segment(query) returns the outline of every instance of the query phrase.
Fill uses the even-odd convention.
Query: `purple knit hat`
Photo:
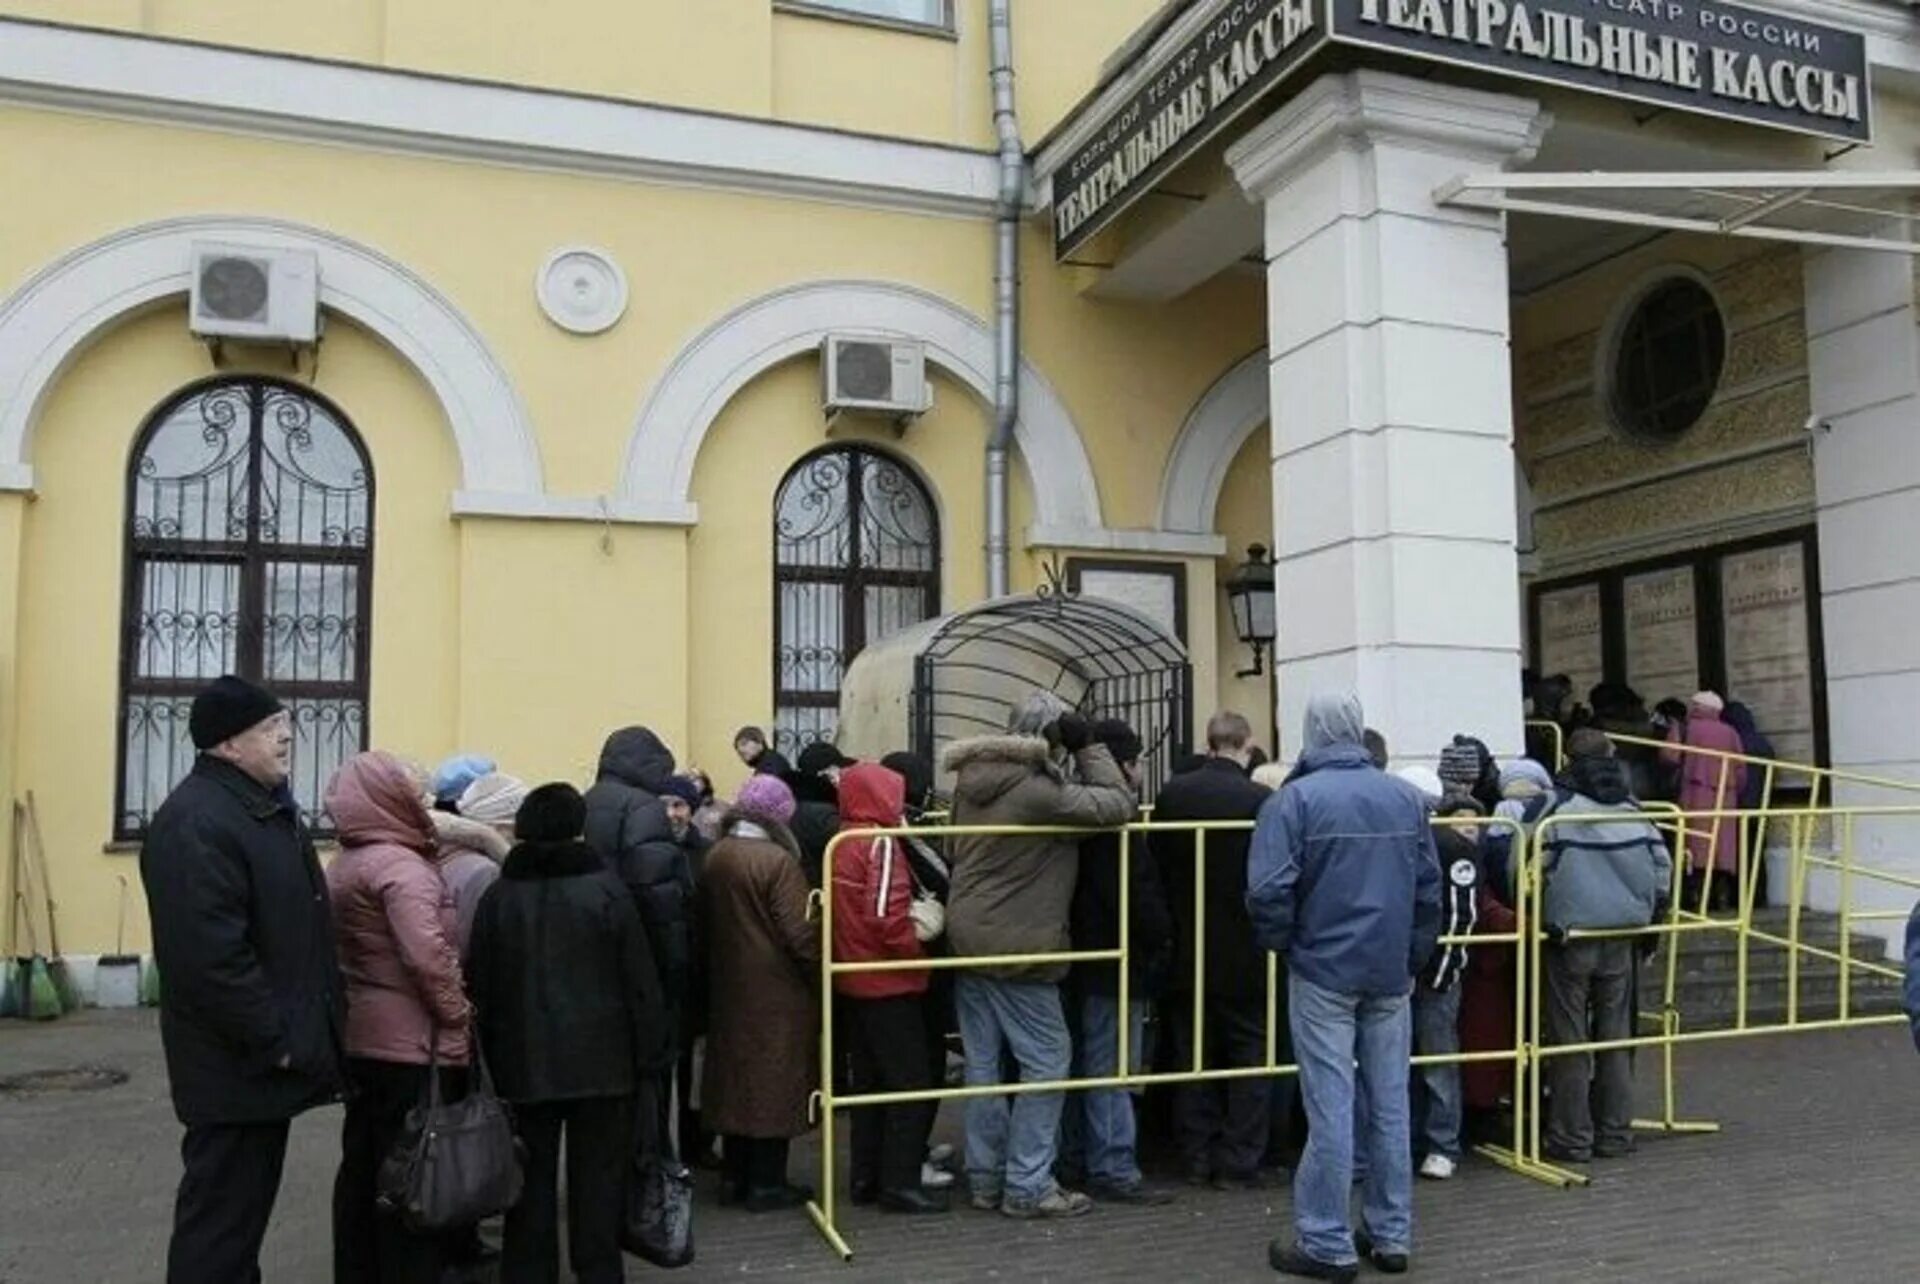
[[[795,799],[789,787],[777,777],[765,774],[756,774],[748,779],[741,787],[735,799],[734,808],[745,819],[761,823],[788,824],[795,811]]]

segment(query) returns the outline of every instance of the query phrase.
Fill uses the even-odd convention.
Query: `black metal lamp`
[[[1264,545],[1254,544],[1248,548],[1248,560],[1236,568],[1227,578],[1224,585],[1228,597],[1236,634],[1239,640],[1253,648],[1254,660],[1252,668],[1237,672],[1236,677],[1243,678],[1261,676],[1265,672],[1263,662],[1266,649],[1276,638],[1275,588],[1274,565]]]

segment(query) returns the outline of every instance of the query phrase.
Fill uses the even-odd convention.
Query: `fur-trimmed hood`
[[[503,862],[512,846],[511,842],[494,827],[453,813],[434,811],[429,813],[435,832],[437,854],[444,856],[458,850],[469,850],[487,857],[496,863]]]
[[[954,791],[956,803],[963,800],[975,806],[988,806],[1025,780],[1044,775],[1058,782],[1065,779],[1062,768],[1054,759],[1051,745],[1043,737],[1007,734],[981,736],[958,741],[947,746],[942,756],[943,768],[956,776]]]

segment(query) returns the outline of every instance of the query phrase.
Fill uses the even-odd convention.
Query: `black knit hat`
[[[529,793],[519,809],[515,821],[515,836],[523,842],[565,842],[578,838],[583,832],[586,812],[584,800],[578,789],[564,782],[555,782],[538,787]]]
[[[831,742],[817,741],[806,746],[801,752],[796,764],[797,772],[803,776],[815,776],[830,768],[844,768],[856,765],[856,760],[845,756]]]
[[[282,711],[284,706],[269,692],[236,676],[227,675],[219,678],[196,695],[191,707],[189,726],[191,740],[198,750],[209,750]]]

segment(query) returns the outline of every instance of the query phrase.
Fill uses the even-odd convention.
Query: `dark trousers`
[[[1219,1177],[1246,1177],[1256,1172],[1268,1148],[1273,1089],[1271,1081],[1258,1077],[1183,1086],[1176,1100],[1176,1130],[1183,1159],[1190,1173],[1208,1170]],[[1264,1065],[1265,1057],[1265,998],[1222,997],[1207,999],[1205,1070]],[[1174,1005],[1176,1023],[1172,1032],[1177,1048],[1177,1068],[1185,1072],[1193,1065],[1191,1002]],[[1285,1044],[1276,1049],[1285,1060]]]
[[[699,1110],[691,1104],[694,1081],[694,1057],[690,1050],[679,1058],[675,1071],[675,1101],[677,1113],[677,1129],[673,1135],[676,1145],[676,1156],[690,1166],[710,1159],[712,1139],[701,1126]]]
[[[258,1284],[263,1278],[257,1261],[281,1179],[290,1126],[288,1120],[254,1124],[208,1124],[187,1126],[181,1149],[184,1171],[177,1193],[173,1232],[168,1253],[166,1284]]]
[[[527,1151],[523,1194],[518,1204],[507,1213],[500,1277],[502,1284],[558,1284],[559,1215],[558,1173],[563,1131],[565,1135],[569,1262],[579,1284],[618,1284],[623,1278],[620,1233],[624,1212],[628,1168],[633,1156],[634,1106],[630,1096],[513,1104],[516,1129]]]
[[[1632,1034],[1633,940],[1616,939],[1577,941],[1544,949],[1546,1043],[1549,1047],[1629,1038]],[[1578,1157],[1590,1154],[1594,1147],[1616,1152],[1632,1146],[1632,1073],[1629,1050],[1621,1049],[1590,1054],[1580,1053],[1545,1057],[1544,1078],[1551,1095],[1546,1118],[1546,1142],[1555,1150]]]
[[[723,1137],[723,1182],[735,1199],[742,1198],[752,1193],[777,1191],[786,1188],[790,1140],[785,1138],[756,1138],[728,1134]]]
[[[925,1044],[926,1024],[920,995],[885,998],[844,1000],[845,1028],[850,1039],[852,1083],[854,1093],[915,1091],[932,1087]],[[891,1192],[919,1188],[921,1167],[937,1104],[925,1102],[888,1106],[855,1108],[852,1113],[852,1148],[851,1181],[856,1188],[866,1186]]]
[[[342,1157],[333,1192],[334,1279],[337,1284],[436,1284],[455,1240],[467,1238],[465,1232],[421,1236],[409,1230],[401,1220],[376,1206],[378,1171],[399,1138],[408,1112],[421,1103],[426,1091],[428,1066],[350,1057],[347,1067],[351,1088],[342,1129]],[[441,1090],[448,1100],[464,1096],[467,1073],[462,1067],[441,1067]]]

